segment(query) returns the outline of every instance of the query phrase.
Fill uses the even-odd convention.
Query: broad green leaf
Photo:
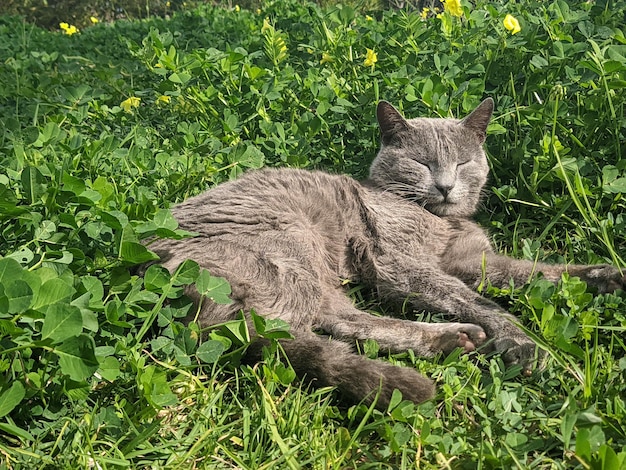
[[[16,381],[12,383],[10,388],[0,393],[0,418],[8,414],[21,402],[25,395],[25,389],[23,385],[20,381]]]
[[[262,167],[265,161],[265,157],[262,151],[252,144],[248,144],[243,152],[241,151],[241,147],[238,147],[229,154],[229,161],[234,164],[247,168],[253,168],[257,169]]]
[[[23,169],[21,176],[21,181],[25,195],[27,199],[28,203],[32,204],[39,200],[40,197],[45,193],[44,178],[40,171],[35,167],[30,166]]]
[[[150,365],[143,369],[138,378],[144,396],[153,407],[159,408],[177,403],[178,400],[176,395],[171,392],[167,376],[165,372],[157,370],[155,366]]]
[[[18,250],[6,256],[10,258],[14,259],[20,263],[25,265],[31,262],[34,258],[34,253],[28,247],[23,247]]]
[[[39,370],[38,372],[31,372],[26,374],[27,382],[31,387],[40,388],[41,388],[43,383],[43,379],[42,375],[46,375],[44,371]]]
[[[263,335],[265,333],[266,325],[266,319],[259,315],[253,310],[250,313],[250,314],[252,318],[255,330],[259,335]]]
[[[595,424],[599,424],[603,422],[603,420],[592,408],[585,411],[578,413],[576,422],[577,426],[587,426]]]
[[[0,283],[5,283],[19,279],[21,279],[24,271],[22,267],[15,259],[9,258],[2,258],[0,261]]]
[[[190,365],[191,363],[190,357],[193,355],[196,349],[197,339],[197,334],[186,327],[180,334],[176,336],[174,343],[175,346],[174,351],[176,359],[183,365]]]
[[[223,336],[225,334],[229,339],[234,340],[238,346],[245,345],[250,342],[250,336],[248,328],[245,320],[236,320],[224,323],[220,328],[220,332]]]
[[[294,370],[291,366],[282,364],[280,362],[275,364],[274,369],[273,369],[276,376],[280,383],[287,385],[293,382],[296,378],[296,374]]]
[[[199,275],[200,271],[199,265],[195,261],[191,260],[185,260],[176,270],[172,278],[172,284],[176,286],[193,283],[197,279]]]
[[[112,382],[119,377],[120,373],[120,365],[118,359],[113,356],[108,356],[101,361],[98,371],[101,377],[108,381]]]
[[[156,235],[163,238],[181,239],[186,238],[198,236],[196,232],[191,232],[180,229],[173,230],[165,228],[157,228],[155,232]]]
[[[609,60],[603,64],[605,72],[609,74],[612,74],[618,71],[623,71],[626,67],[622,62],[613,60]]]
[[[184,72],[177,72],[179,73],[174,73],[169,76],[168,80],[174,83],[181,84],[186,84],[191,78],[191,74]]]
[[[163,287],[169,284],[171,276],[168,270],[162,266],[158,265],[152,265],[148,267],[144,276],[144,285],[147,290],[154,291],[158,291]]]
[[[4,289],[4,294],[7,298],[9,303],[8,311],[11,313],[21,313],[28,309],[31,304],[33,297],[33,293],[31,288],[28,283],[20,279],[14,281],[7,284]]]
[[[63,190],[68,191],[72,193],[77,196],[84,192],[86,188],[84,179],[79,178],[75,177],[66,172],[63,175],[63,187],[62,185]]]
[[[158,228],[163,228],[171,230],[175,230],[178,226],[178,223],[172,214],[170,210],[164,209],[159,209],[155,214],[153,220],[155,224]]]
[[[83,326],[83,319],[81,311],[78,307],[71,305],[58,303],[49,306],[45,315],[42,330],[42,339],[51,339],[56,343],[61,342],[68,338],[77,336],[82,332]]]
[[[176,345],[174,345],[173,350],[175,359],[177,360],[180,365],[186,367],[191,365],[192,364],[190,356],[187,352],[180,347]]]
[[[626,88],[626,80],[623,80],[615,79],[608,82],[608,88],[611,89],[619,89]]]
[[[173,345],[173,340],[170,338],[160,336],[155,338],[150,341],[150,345],[153,353],[163,350],[166,353],[171,353]]]
[[[217,341],[223,344],[225,350],[229,349],[232,346],[233,342],[229,335],[224,335],[224,334],[223,330],[214,330],[209,333],[209,337],[213,340]]]
[[[511,433],[507,433],[505,440],[506,444],[512,447],[518,447],[523,445],[528,442],[528,436],[520,433],[513,432]]]
[[[603,444],[600,448],[598,452],[599,459],[602,464],[600,468],[604,470],[608,470],[617,469],[624,470],[624,464],[626,461],[622,460],[621,462],[613,448],[607,444]],[[622,459],[624,458],[622,455]]]
[[[205,363],[210,364],[217,362],[225,350],[225,346],[222,342],[215,340],[207,340],[202,343],[197,349],[196,354],[199,360]]]
[[[219,277],[213,277],[207,270],[202,269],[196,281],[196,287],[199,293],[207,297],[218,304],[230,304],[233,300],[228,296],[232,293],[230,285],[226,279]]]
[[[265,331],[266,334],[272,332],[282,331],[287,332],[291,329],[289,323],[281,319],[277,318],[273,319],[271,318],[266,320]]]
[[[267,319],[259,315],[254,310],[250,310],[250,314],[253,320],[255,330],[259,336],[269,339],[276,339],[293,338],[289,331],[289,324],[283,320],[279,319]]]
[[[118,299],[114,298],[105,304],[105,314],[108,321],[112,323],[116,322],[125,315],[126,311],[126,305]]]
[[[95,346],[93,338],[82,333],[80,336],[73,337],[66,340],[52,351],[58,356],[61,371],[75,381],[82,381],[92,376],[97,369],[99,364],[95,355]]]
[[[626,177],[620,177],[603,186],[603,190],[610,193],[626,193]]]
[[[35,238],[38,240],[49,240],[56,232],[57,228],[54,222],[47,220],[43,220],[40,225],[35,231]]]
[[[120,260],[136,265],[159,259],[157,255],[150,251],[143,245],[141,243],[133,242],[122,242],[119,255]]]
[[[5,290],[4,286],[0,283],[0,314],[3,314],[9,317],[10,317],[9,312],[9,300],[7,296],[5,294]]]
[[[72,263],[74,258],[72,252],[65,250],[60,251],[50,251],[46,254],[50,257],[47,260],[48,263],[56,263],[61,264],[68,265]]]
[[[92,189],[98,192],[102,196],[98,201],[102,205],[112,197],[116,192],[115,188],[106,178],[102,176],[98,176],[92,185]]]
[[[91,276],[85,276],[81,278],[81,282],[85,290],[90,296],[88,305],[92,308],[101,308],[103,304],[104,290],[103,284],[98,278]]]
[[[388,411],[392,410],[398,405],[402,402],[402,394],[399,389],[395,389],[392,393],[392,396],[388,406]]]
[[[139,241],[137,236],[131,226],[125,226],[122,231],[119,249],[119,259],[128,263],[135,265],[158,259],[158,256],[150,251],[143,245]]]
[[[124,213],[120,211],[103,211],[101,214],[102,221],[111,227],[118,230],[127,227],[129,223],[128,216]],[[136,242],[136,238],[132,240]]]
[[[93,98],[92,94],[87,93],[93,90],[87,84],[81,84],[76,87],[61,88],[59,92],[62,96],[72,104],[76,105],[87,102]]]
[[[605,435],[602,429],[599,425],[593,425],[595,426],[581,428],[577,431],[575,443],[575,449],[576,455],[588,461],[591,459],[591,454],[600,448],[600,446],[606,442]]]
[[[102,195],[98,192],[91,189],[87,189],[78,195],[78,201],[84,204],[92,205],[96,203],[102,199]]]
[[[40,309],[43,307],[67,300],[69,300],[75,292],[74,287],[70,285],[60,278],[55,278],[48,280],[42,284],[37,294],[32,308],[36,310]]]

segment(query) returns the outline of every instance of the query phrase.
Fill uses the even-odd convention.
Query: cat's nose
[[[435,186],[440,193],[445,197],[446,199],[451,190],[452,190],[453,186],[452,184],[447,184],[439,183],[441,184],[436,184]]]

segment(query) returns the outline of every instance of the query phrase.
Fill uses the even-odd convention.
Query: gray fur
[[[159,240],[149,247],[159,254],[165,267],[172,270],[189,257],[214,274],[231,282],[233,305],[219,305],[204,300],[198,321],[206,326],[236,318],[238,312],[254,308],[260,315],[289,321],[295,339],[281,342],[297,374],[317,384],[336,387],[352,400],[369,402],[380,392],[377,406],[385,408],[395,387],[407,398],[419,403],[430,398],[434,390],[432,383],[412,369],[396,367],[382,361],[370,360],[356,354],[348,343],[369,338],[377,341],[383,350],[394,352],[410,350],[427,357],[459,347],[471,352],[488,338],[509,363],[519,363],[528,370],[535,354],[535,344],[515,326],[513,317],[474,290],[484,278],[493,285],[508,286],[511,279],[520,286],[539,271],[555,282],[566,269],[603,291],[624,287],[624,278],[611,266],[553,266],[508,258],[495,254],[484,231],[470,219],[477,208],[489,169],[482,145],[494,105],[488,98],[464,119],[405,119],[388,103],[380,102],[377,113],[382,135],[382,148],[371,166],[370,178],[362,183],[346,176],[294,169],[266,169],[248,173],[237,180],[222,184],[173,208],[181,228],[198,233],[198,237],[180,240]],[[382,301],[399,304],[408,301],[414,309],[445,313],[458,323],[424,323],[372,315],[355,308],[341,285],[346,278],[375,288]],[[260,349],[261,341],[251,351]]]

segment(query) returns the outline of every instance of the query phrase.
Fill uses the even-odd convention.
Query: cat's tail
[[[349,401],[370,404],[375,400],[377,409],[386,410],[391,399],[393,391],[398,388],[404,399],[419,403],[427,400],[433,397],[435,389],[432,381],[426,378],[411,368],[395,366],[383,361],[369,359],[354,352],[348,344],[312,333],[304,332],[297,332],[293,340],[281,340],[281,345],[298,377],[319,387],[328,386],[336,387]],[[266,340],[260,339],[253,342],[248,351],[249,359],[258,360],[261,356],[262,347],[267,344]]]

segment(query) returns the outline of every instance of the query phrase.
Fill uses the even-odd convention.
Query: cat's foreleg
[[[482,284],[488,284],[502,288],[508,287],[512,281],[515,286],[521,286],[527,283],[540,272],[546,280],[557,283],[565,272],[582,279],[591,287],[600,293],[612,292],[626,287],[626,277],[615,267],[608,265],[569,265],[551,264],[517,259],[488,252],[480,253],[474,253],[463,258],[451,253],[442,261],[443,268],[450,274],[462,280],[468,285],[475,288]]]
[[[559,281],[564,273],[579,277],[591,287],[601,293],[610,292],[626,288],[626,278],[620,270],[610,265],[571,265],[551,264],[518,259],[501,255],[495,253],[483,229],[472,221],[461,219],[451,221],[451,235],[445,250],[439,261],[441,267],[450,275],[460,279],[469,286],[474,288],[488,284],[505,289],[512,281],[515,286],[521,286],[527,283],[535,276],[541,273],[545,279],[555,283]]]
[[[446,313],[461,322],[475,324],[481,326],[497,351],[503,353],[503,357],[508,364],[520,364],[527,372],[531,369],[535,358],[535,343],[531,340],[515,325],[516,319],[491,301],[480,296],[457,278],[446,273],[429,263],[422,263],[407,256],[399,255],[384,255],[377,262],[377,276],[376,285],[381,296],[401,303],[408,299],[415,308],[435,313]]]

